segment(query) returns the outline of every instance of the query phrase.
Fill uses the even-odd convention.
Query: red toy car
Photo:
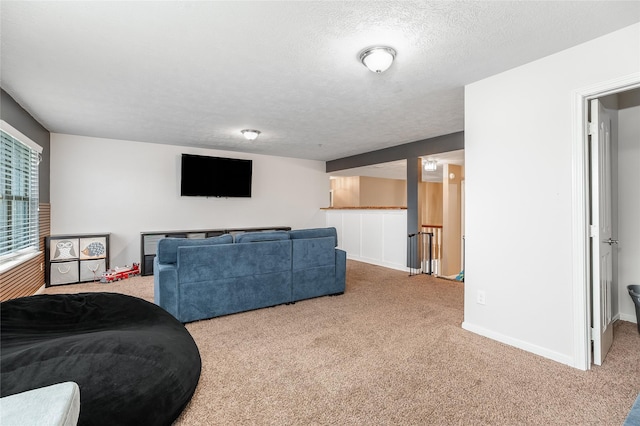
[[[103,273],[100,282],[106,283],[110,283],[116,281],[128,278],[134,276],[140,275],[139,263],[134,263],[131,267],[127,266],[121,267],[115,267],[114,269],[110,269]]]

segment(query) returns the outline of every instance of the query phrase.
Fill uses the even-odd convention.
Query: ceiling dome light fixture
[[[387,70],[391,65],[396,55],[396,52],[393,48],[381,46],[377,46],[373,47],[367,48],[360,52],[359,57],[360,61],[371,71],[377,73],[381,73]]]
[[[241,130],[241,132],[247,140],[253,141],[254,140],[259,136],[261,132],[257,130],[249,129],[243,129],[245,130]]]
[[[424,164],[424,170],[426,171],[430,171],[432,172],[437,170],[437,161],[435,160],[427,160]]]

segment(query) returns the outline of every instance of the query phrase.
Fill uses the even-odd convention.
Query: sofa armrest
[[[346,288],[346,251],[339,249],[335,249],[336,265],[336,287],[339,287],[344,292]]]
[[[178,281],[177,266],[174,264],[160,264],[157,257],[154,261],[154,303],[166,310],[179,320],[178,295]]]

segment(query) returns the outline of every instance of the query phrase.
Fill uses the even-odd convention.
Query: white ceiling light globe
[[[430,171],[432,172],[437,170],[437,161],[433,160],[427,160],[424,164],[424,170],[426,171]]]
[[[241,132],[244,136],[246,139],[251,141],[256,139],[261,132],[257,130],[249,129],[244,129],[246,130],[242,130]]]
[[[392,64],[396,54],[395,50],[389,47],[372,47],[361,52],[359,56],[361,61],[367,68],[376,73],[381,73],[387,70]]]

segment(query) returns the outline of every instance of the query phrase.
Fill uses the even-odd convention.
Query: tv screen
[[[181,196],[229,197],[251,197],[252,177],[252,161],[249,160],[182,154],[181,169]]]

